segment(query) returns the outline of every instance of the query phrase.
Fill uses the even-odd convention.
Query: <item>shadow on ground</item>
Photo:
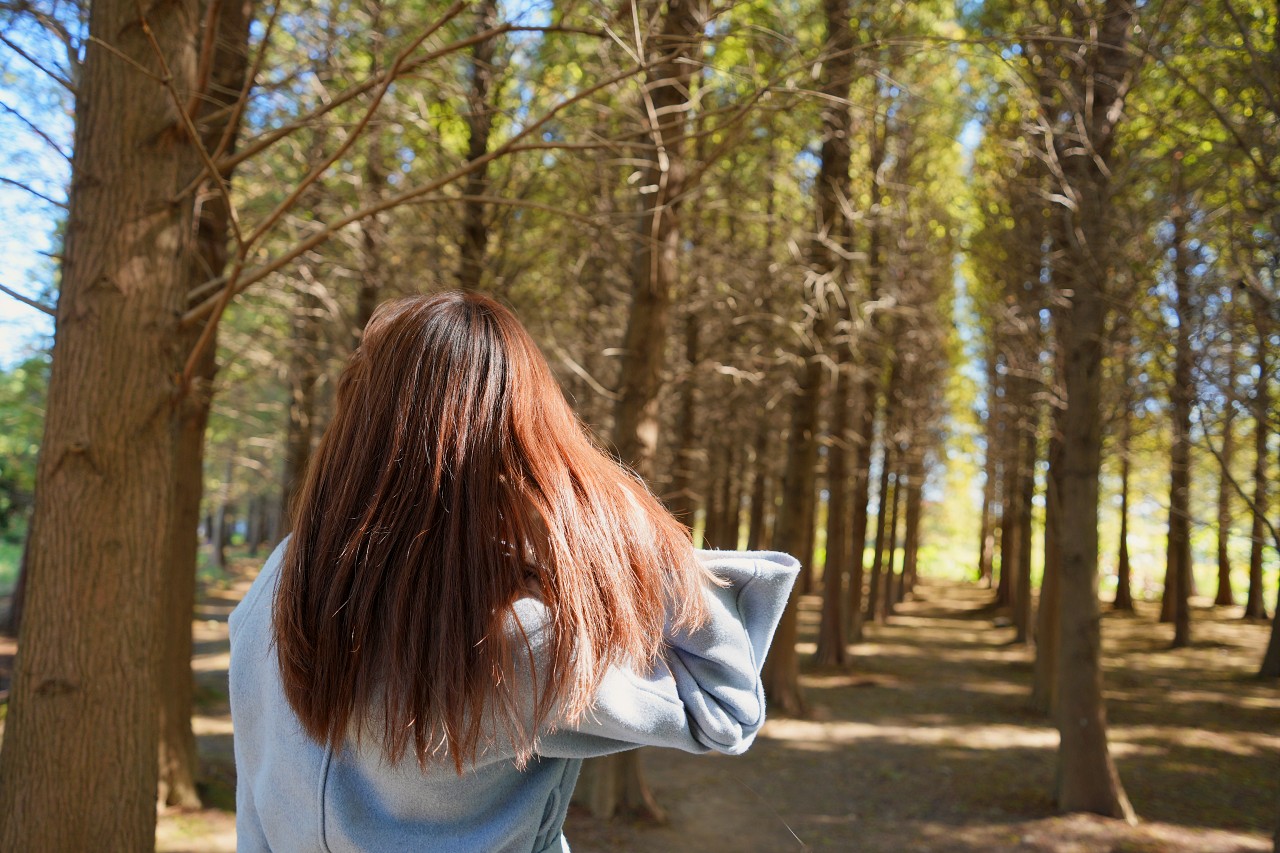
[[[1112,745],[1127,791],[1143,821],[1137,828],[1091,816],[1055,816],[1052,798],[1058,733],[1028,705],[1032,652],[1012,644],[1012,629],[998,627],[987,592],[967,584],[929,583],[885,625],[870,626],[849,670],[806,670],[802,678],[812,713],[806,720],[772,718],[748,755],[733,758],[648,750],[643,757],[647,778],[670,820],[663,826],[597,821],[574,809],[565,827],[574,853],[714,851],[769,853],[776,851],[1119,853],[1270,851],[1280,788],[1280,688],[1249,678],[1265,646],[1267,627],[1240,622],[1238,609],[1196,609],[1197,643],[1191,649],[1169,652],[1170,628],[1156,624],[1150,604],[1133,616],[1108,614],[1103,618]],[[242,573],[205,591],[195,621],[199,735],[207,809],[160,816],[158,851],[234,851],[232,734],[226,699],[226,615],[249,585],[252,563]],[[819,601],[802,599],[800,651],[811,652]]]

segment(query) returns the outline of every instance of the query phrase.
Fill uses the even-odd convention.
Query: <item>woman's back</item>
[[[799,567],[788,555],[765,552],[698,552],[698,559],[729,585],[708,588],[710,618],[694,631],[668,636],[669,651],[647,676],[616,665],[605,676],[592,708],[575,726],[541,731],[532,758],[521,765],[515,747],[490,749],[459,775],[446,755],[421,768],[413,761],[387,762],[376,736],[334,751],[307,736],[283,695],[272,641],[270,600],[279,577],[283,543],[270,558],[231,620],[232,646],[230,685],[238,776],[237,823],[240,851],[419,851],[423,853],[538,853],[568,849],[560,832],[582,759],[645,745],[734,754],[746,750],[765,719],[759,669]],[[545,650],[547,612],[535,598],[517,600],[513,611],[530,643],[534,667]],[[527,671],[517,667],[519,682],[529,685]]]
[[[563,845],[558,832],[581,759],[642,745],[741,752],[765,717],[759,669],[798,568],[790,557],[692,551],[687,532],[634,475],[596,447],[565,401],[537,347],[511,312],[486,297],[455,292],[393,301],[378,308],[339,382],[334,411],[295,502],[292,534],[275,552],[232,619],[231,697],[235,720],[241,850],[359,850],[538,851]]]

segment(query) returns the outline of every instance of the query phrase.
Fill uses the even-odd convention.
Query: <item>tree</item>
[[[689,167],[685,160],[686,124],[694,105],[691,95],[693,64],[685,60],[697,51],[707,12],[700,0],[670,0],[649,46],[651,70],[647,73],[642,105],[646,132],[640,183],[640,213],[632,264],[631,301],[623,343],[623,355],[614,420],[613,441],[617,454],[643,478],[653,477],[659,427],[658,408],[671,301],[676,283],[681,240],[680,205],[688,188]],[[631,751],[593,760],[584,771],[583,793],[595,815],[608,818],[620,810],[661,819],[662,813],[641,777],[638,753]]]
[[[198,200],[185,189],[205,170],[183,95],[202,92],[200,76],[201,15],[192,1],[144,9],[122,0],[96,0],[92,6],[78,104],[69,215],[47,415],[38,472],[25,609],[0,775],[0,845],[8,849],[148,849],[153,846],[158,736],[157,680],[162,626],[157,601],[163,601],[170,539],[167,520],[176,494],[175,406],[184,391],[175,380],[187,368],[181,333]]]
[[[1065,398],[1062,420],[1062,472],[1059,482],[1061,512],[1059,590],[1061,608],[1058,677],[1060,747],[1057,801],[1063,811],[1089,811],[1132,820],[1134,815],[1109,754],[1101,680],[1097,585],[1097,525],[1101,438],[1098,410],[1102,335],[1106,325],[1108,163],[1114,156],[1115,135],[1138,64],[1130,48],[1139,11],[1123,0],[1105,0],[1099,3],[1054,5],[1060,17],[1055,35],[1066,36],[1066,41],[1037,43],[1036,53],[1042,56],[1041,75],[1059,75],[1043,108],[1046,122],[1055,132],[1049,140],[1064,201],[1055,204],[1054,214],[1062,219],[1061,307],[1055,320]]]

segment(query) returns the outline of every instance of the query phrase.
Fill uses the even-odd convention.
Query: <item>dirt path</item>
[[[813,712],[810,720],[772,719],[746,757],[708,758],[650,751],[645,765],[657,797],[671,812],[667,827],[611,826],[574,813],[565,830],[576,853],[729,850],[748,852],[799,850],[862,851],[1270,851],[1280,783],[1280,691],[1241,678],[1260,657],[1265,628],[1217,620],[1200,625],[1201,645],[1177,654],[1166,652],[1168,630],[1145,618],[1106,617],[1108,667],[1126,669],[1108,677],[1113,746],[1129,793],[1145,823],[1136,829],[1100,819],[1054,817],[1052,798],[1057,732],[1027,707],[1031,653],[1009,645],[1013,630],[994,628],[984,591],[961,585],[929,585],[886,626],[873,626],[851,672],[809,672],[801,678]],[[803,601],[804,640],[814,635],[818,601]]]
[[[748,755],[732,758],[650,750],[643,755],[648,777],[670,820],[664,827],[600,822],[574,811],[565,828],[575,853],[710,851],[1052,851],[1059,853],[1268,851],[1280,799],[1280,689],[1247,678],[1262,653],[1267,628],[1197,609],[1197,644],[1189,650],[1168,652],[1169,628],[1157,625],[1149,607],[1135,617],[1109,615],[1104,619],[1112,739],[1121,774],[1143,823],[1137,828],[1089,817],[1055,817],[1051,800],[1057,733],[1027,707],[1031,653],[1009,645],[1013,631],[994,627],[985,592],[966,585],[930,584],[886,626],[873,626],[850,671],[807,672],[802,679],[813,712],[809,720],[771,719]],[[248,584],[241,581],[206,598],[198,616],[196,666],[202,709],[195,722],[210,784],[206,811],[161,816],[157,849],[209,853],[234,850],[232,736],[225,701],[225,616]],[[818,601],[802,601],[802,653],[811,651]]]

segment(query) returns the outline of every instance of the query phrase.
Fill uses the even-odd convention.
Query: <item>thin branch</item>
[[[334,234],[347,226],[363,219],[428,195],[468,174],[485,166],[491,161],[507,154],[525,138],[536,132],[566,108],[645,70],[645,66],[638,66],[610,77],[562,101],[505,143],[492,151],[461,166],[422,186],[410,189],[357,210],[324,227],[270,262],[252,270],[242,278],[228,277],[221,295],[207,299],[185,313],[182,319],[183,323],[193,322],[207,315],[221,304],[225,306],[225,294],[239,292],[278,270],[306,252],[325,242]]]
[[[305,114],[256,140],[239,152],[219,163],[221,167],[230,168],[270,147],[283,138],[306,126],[340,106],[385,83],[391,71],[387,70],[347,89]],[[396,73],[401,75],[410,73],[444,56],[460,51],[477,43],[509,33],[522,32],[599,34],[594,31],[562,26],[536,27],[504,24],[474,34],[404,63]],[[432,33],[467,6],[466,0],[459,0],[444,13],[443,17],[430,27]]]
[[[1256,518],[1260,520],[1271,535],[1275,548],[1280,552],[1280,532],[1268,517],[1266,513],[1260,511],[1258,505],[1245,491],[1242,485],[1236,480],[1229,467],[1224,461],[1220,451],[1213,443],[1205,426],[1203,414],[1200,410],[1200,406],[1196,405],[1204,445],[1218,462],[1220,471]]]
[[[191,93],[183,111],[189,116],[196,115],[203,98],[207,91],[211,75],[218,30],[217,19],[223,0],[210,0],[207,5],[205,18],[203,24],[203,36],[199,57],[196,84]]]
[[[15,118],[38,136],[58,154],[69,162],[71,158],[49,134],[8,104],[0,102],[0,109]]]
[[[209,156],[217,162],[231,145],[235,137],[242,113],[248,101],[249,95],[261,70],[273,32],[282,7],[278,1],[274,6],[265,26],[263,36],[252,66],[245,78],[239,97],[229,107],[231,112],[218,144]],[[193,183],[191,189],[197,185]]]
[[[74,95],[76,90],[71,82],[59,74],[47,67],[29,53],[17,45],[11,40],[0,33],[0,41],[29,63],[61,85]]]
[[[204,165],[204,173],[208,173],[226,204],[233,237],[238,248],[243,249],[246,245],[240,226],[234,203],[230,196],[229,190],[215,164],[201,142],[201,138],[183,101],[173,82],[172,74],[162,50],[147,20],[139,2],[140,18],[143,30],[151,45],[163,72],[164,85],[182,121],[190,142],[200,156]]]
[[[410,55],[445,22],[446,18],[427,28],[399,52],[389,69],[383,76],[383,81],[355,127],[347,133],[345,141],[328,157],[310,171],[255,229],[247,241],[243,255],[271,229],[285,211],[290,210],[306,190],[310,187],[355,144],[372,119],[391,85],[400,75]],[[457,6],[463,5],[462,0],[458,0]]]
[[[68,208],[68,204],[63,201],[59,201],[48,196],[19,181],[4,176],[0,176],[0,182],[22,190],[40,199],[45,202],[64,210]]]
[[[578,362],[570,356],[568,352],[555,341],[550,341],[550,348],[569,370],[579,377],[594,391],[607,399],[615,402],[621,399],[621,395],[605,386],[597,380]]]
[[[50,316],[56,318],[56,310],[38,301],[13,290],[0,283],[0,291],[16,300],[25,304]]]

